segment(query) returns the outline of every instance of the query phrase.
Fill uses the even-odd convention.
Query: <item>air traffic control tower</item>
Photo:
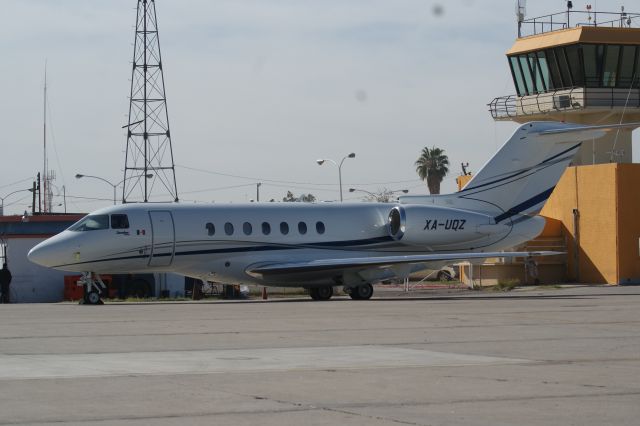
[[[567,9],[563,12],[530,19],[525,19],[524,0],[518,2],[518,37],[506,55],[515,87],[515,94],[496,98],[489,104],[490,112],[495,120],[523,122],[542,120],[552,120],[596,125],[640,122],[640,13],[628,13],[623,7],[618,13],[594,11],[589,5],[579,11],[573,8],[573,1],[566,2]],[[640,222],[636,219],[640,207],[640,164],[632,164],[632,131],[624,130],[598,140],[584,142],[571,167],[566,170],[540,214],[548,220],[542,235],[522,248],[563,251],[567,253],[561,259],[540,260],[540,281],[623,284],[640,283]],[[522,272],[508,272],[515,266],[498,263],[484,265],[484,273],[499,278],[522,278]]]
[[[512,120],[520,123],[541,120],[562,121],[593,125],[632,122],[640,122],[640,14],[625,12],[624,7],[617,13],[593,11],[589,5],[582,11],[573,10],[573,4],[569,0],[566,11],[526,20],[524,7],[518,7],[518,38],[507,54],[508,62],[515,87],[516,94],[495,98],[489,105],[494,120]],[[632,161],[631,131],[622,131],[606,140],[591,144],[584,144],[573,164],[628,163]]]

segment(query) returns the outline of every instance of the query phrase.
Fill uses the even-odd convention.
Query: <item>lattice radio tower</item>
[[[155,4],[155,0],[138,0],[132,71],[130,103],[127,130],[127,140],[122,199],[123,203],[134,202],[178,201],[178,196],[166,98]]]

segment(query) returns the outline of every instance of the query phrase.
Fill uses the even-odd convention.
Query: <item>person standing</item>
[[[12,276],[7,266],[7,262],[4,262],[1,270],[0,271],[0,290],[1,294],[0,299],[0,303],[10,303],[10,285],[12,278]]]

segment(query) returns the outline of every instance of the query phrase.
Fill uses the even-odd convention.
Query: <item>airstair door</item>
[[[168,266],[172,263],[175,251],[175,231],[174,224],[171,212],[167,211],[149,211],[152,233],[152,247],[149,262],[149,266]]]

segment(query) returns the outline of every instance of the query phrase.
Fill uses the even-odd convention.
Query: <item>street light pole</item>
[[[91,178],[95,179],[100,180],[112,186],[113,190],[113,205],[116,205],[117,200],[116,199],[116,188],[121,184],[130,179],[144,176],[148,179],[154,176],[152,173],[143,174],[132,176],[130,176],[115,184],[103,178],[96,176],[90,175],[86,175],[78,173],[75,176],[76,179],[87,178]]]
[[[29,191],[30,192],[34,190],[30,189],[21,189],[12,192],[8,194],[3,197],[0,197],[0,216],[4,216],[4,200],[10,196],[17,193]]]
[[[343,157],[339,164],[335,161],[331,159],[319,159],[315,161],[320,165],[324,164],[327,160],[328,161],[332,163],[336,166],[338,167],[339,175],[339,182],[340,198],[340,202],[343,202],[342,178],[342,174],[341,172],[342,166],[344,162],[347,158],[355,158],[356,154],[355,153],[351,153]]]

